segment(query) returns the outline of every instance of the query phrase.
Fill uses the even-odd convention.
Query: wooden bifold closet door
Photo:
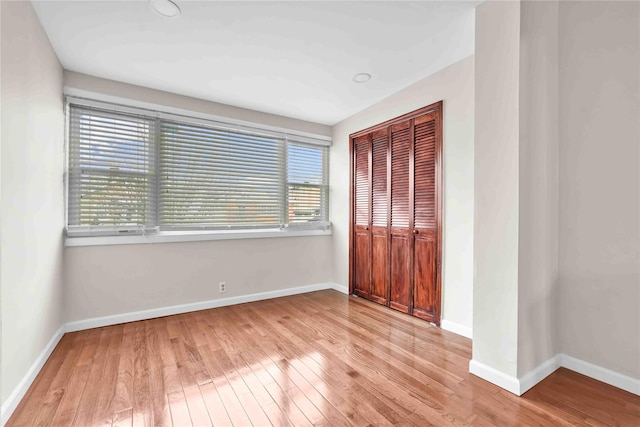
[[[356,295],[438,324],[440,323],[441,287],[441,203],[442,101],[350,135],[351,171],[350,292]]]

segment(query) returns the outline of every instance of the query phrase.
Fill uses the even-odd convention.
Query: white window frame
[[[65,224],[68,224],[68,210],[69,134],[68,109],[70,104],[111,110],[115,112],[139,114],[160,119],[173,120],[203,125],[227,126],[231,129],[263,132],[272,132],[292,137],[295,141],[329,147],[331,146],[331,137],[245,121],[139,101],[96,93],[88,91],[65,87],[64,93],[66,98],[65,161]],[[319,224],[292,224],[287,227],[264,229],[218,229],[162,231],[156,228],[148,229],[125,230],[118,235],[101,235],[89,230],[85,233],[77,232],[71,236],[65,235],[65,247],[80,246],[159,243],[238,239],[273,238],[287,237],[324,236],[331,235],[331,223],[327,221]]]

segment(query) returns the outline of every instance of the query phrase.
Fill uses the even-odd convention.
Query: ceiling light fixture
[[[370,80],[372,76],[370,75],[372,74],[364,73],[358,73],[354,75],[353,80],[354,82],[359,83],[364,83]]]
[[[175,17],[181,14],[180,8],[175,3],[170,0],[150,0],[150,2],[156,12],[163,16],[168,17]]]

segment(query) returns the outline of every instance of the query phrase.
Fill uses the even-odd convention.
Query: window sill
[[[164,243],[202,241],[268,238],[298,237],[315,236],[326,236],[332,234],[331,229],[327,230],[277,230],[270,230],[216,231],[196,231],[162,232],[157,234],[128,236],[99,236],[77,237],[65,237],[64,247],[116,245]]]

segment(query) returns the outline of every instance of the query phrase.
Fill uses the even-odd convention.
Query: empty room
[[[640,426],[640,1],[477,0],[469,1],[386,1],[0,0],[0,426],[358,426]]]

